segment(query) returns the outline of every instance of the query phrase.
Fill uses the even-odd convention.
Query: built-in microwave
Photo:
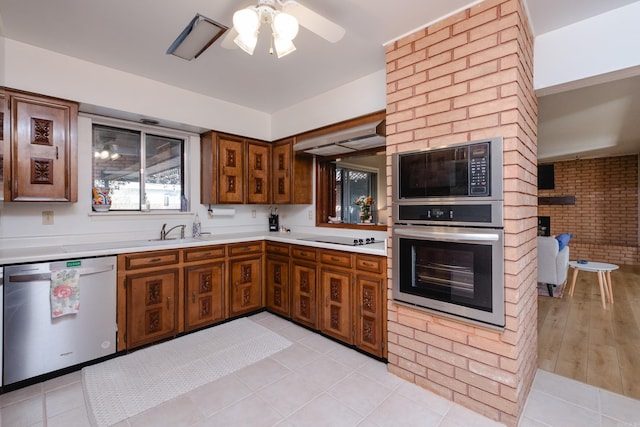
[[[482,201],[503,200],[502,181],[503,172],[502,137],[496,137],[476,141],[422,149],[417,151],[396,153],[392,156],[393,180],[392,186],[394,202],[414,201],[422,203],[429,202],[449,203],[458,200],[473,200]]]

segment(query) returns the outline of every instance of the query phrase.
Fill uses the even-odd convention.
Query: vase
[[[371,221],[371,214],[369,210],[362,209],[360,213],[360,219],[362,223],[370,223]]]
[[[92,190],[93,199],[92,204],[93,209],[97,212],[105,212],[109,210],[112,204],[110,194],[110,189],[106,188],[94,187]]]

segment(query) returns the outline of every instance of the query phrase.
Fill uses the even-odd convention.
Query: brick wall
[[[554,190],[539,190],[539,197],[575,196],[575,205],[538,205],[538,215],[551,217],[551,235],[568,232],[574,235],[570,242],[571,259],[587,259],[618,264],[639,264],[638,241],[638,155],[616,157],[568,161],[554,163],[555,185]]]
[[[386,48],[387,70],[387,134],[388,204],[391,204],[390,156],[394,153],[425,147],[498,136],[504,137],[505,255],[505,298],[506,326],[504,331],[481,327],[393,303],[390,289],[394,280],[393,271],[389,269],[388,348],[389,371],[487,416],[510,425],[516,425],[535,374],[537,355],[537,307],[535,277],[535,241],[537,221],[536,154],[537,101],[532,88],[532,38],[523,8],[518,0],[489,0],[401,39]]]

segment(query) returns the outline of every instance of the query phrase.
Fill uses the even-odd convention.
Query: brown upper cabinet
[[[273,191],[273,204],[311,204],[313,201],[312,188],[312,177],[313,161],[312,157],[295,155],[293,148],[294,140],[292,137],[273,143],[272,155],[273,179],[272,187]]]
[[[4,201],[52,201],[77,202],[77,126],[78,104],[70,101],[5,89],[2,101],[2,110],[3,131],[0,140],[4,140],[3,160]]]
[[[312,204],[312,158],[295,156],[293,152],[293,138],[271,143],[243,138],[211,131],[201,135],[201,204],[267,204],[271,203],[280,204]]]
[[[270,148],[269,143],[249,141],[247,143],[247,203],[254,204],[268,204],[270,200],[269,194],[270,164]]]
[[[239,204],[245,203],[244,192],[244,185],[245,139],[234,137],[213,132],[209,132],[201,136],[201,203]]]

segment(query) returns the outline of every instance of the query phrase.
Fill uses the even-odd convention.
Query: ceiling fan
[[[292,52],[296,49],[292,42],[298,31],[298,25],[301,25],[314,33],[330,42],[335,43],[343,38],[345,29],[310,9],[293,0],[258,0],[257,5],[238,10],[234,13],[233,22],[233,27],[222,41],[222,47],[229,49],[239,48],[252,55],[256,45],[259,32],[263,23],[270,26],[272,41],[269,53],[273,53],[274,47],[279,58]]]

